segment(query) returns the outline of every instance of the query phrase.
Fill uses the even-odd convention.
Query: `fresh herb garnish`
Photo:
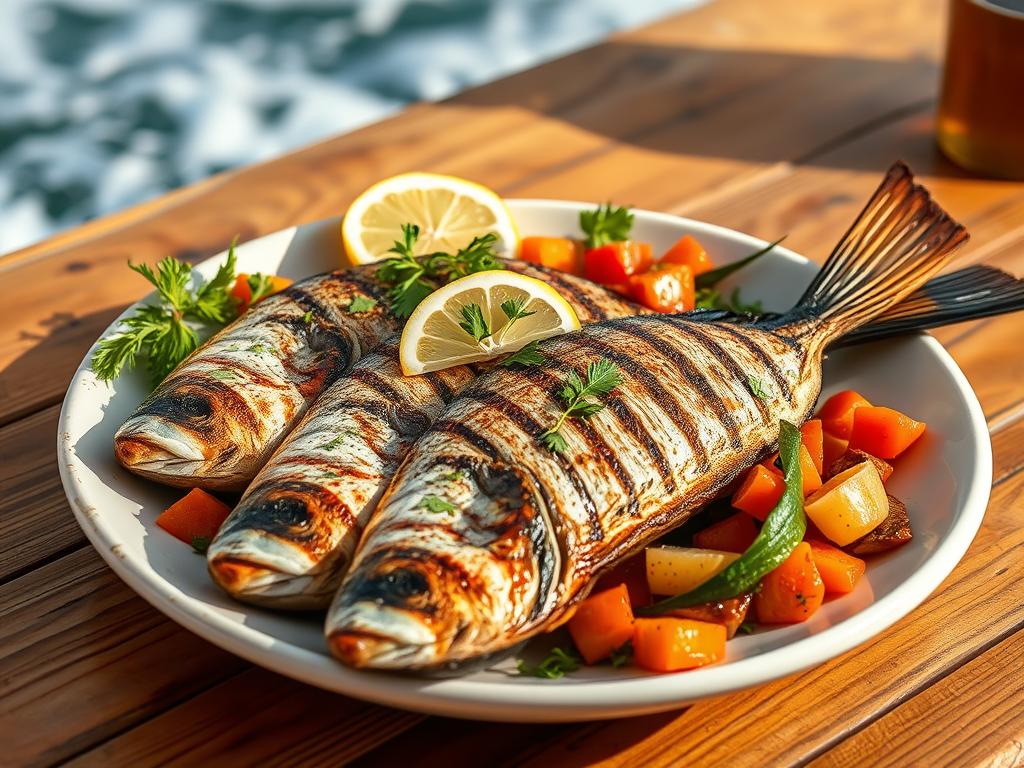
[[[259,343],[257,343],[250,346],[247,351],[253,352],[259,354],[266,352],[266,347]]]
[[[611,652],[610,661],[613,667],[620,668],[627,665],[632,661],[634,653],[631,640]]]
[[[446,500],[434,495],[427,495],[422,498],[416,508],[425,508],[432,513],[445,513],[454,511],[457,507]]]
[[[552,679],[561,679],[566,673],[578,670],[581,665],[581,659],[572,652],[555,646],[550,652],[546,658],[536,665],[530,665],[524,660],[518,660],[517,669],[520,675]]]
[[[214,369],[207,372],[210,377],[222,381],[231,381],[238,378],[237,373],[229,369]]]
[[[696,289],[710,288],[716,285],[727,276],[762,257],[772,250],[786,238],[783,236],[765,247],[744,258],[698,275],[695,279]]]
[[[311,324],[313,319],[313,315],[312,311],[306,311],[303,316],[303,320],[304,324],[309,325]]]
[[[471,303],[462,307],[461,312],[463,319],[459,324],[463,330],[479,342],[488,337],[492,334],[486,319],[484,318],[481,306],[475,303]]]
[[[528,300],[525,296],[514,299],[509,299],[501,303],[500,308],[509,321],[503,326],[502,330],[506,331],[519,319],[527,317],[537,313],[534,311],[526,311],[525,307]]]
[[[371,297],[359,295],[353,298],[347,307],[346,312],[354,314],[369,311],[377,306],[378,301]]]
[[[413,251],[420,232],[419,226],[405,223],[402,227],[403,239],[395,242],[389,252],[396,255],[382,261],[378,274],[379,280],[391,286],[390,293],[393,311],[400,318],[408,317],[418,304],[440,284],[444,284],[476,272],[503,268],[495,249],[498,239],[495,234],[489,233],[481,237],[475,237],[471,243],[454,254],[439,252],[417,256]]]
[[[101,380],[111,381],[123,371],[133,369],[139,355],[143,356],[153,384],[157,384],[198,346],[201,331],[206,334],[234,317],[237,310],[235,301],[229,292],[235,274],[236,260],[233,241],[226,260],[212,279],[191,290],[188,285],[199,280],[190,265],[171,257],[158,261],[155,271],[146,264],[128,266],[146,279],[158,290],[158,303],[144,305],[123,321],[118,332],[102,340],[92,358],[92,369]]]
[[[606,358],[588,364],[586,382],[574,371],[570,371],[565,385],[559,394],[565,405],[564,409],[553,426],[541,433],[540,439],[549,450],[556,453],[567,450],[567,444],[560,430],[567,418],[588,418],[603,409],[605,404],[592,399],[609,393],[622,383],[623,379],[617,365]]]
[[[696,309],[703,309],[724,310],[738,314],[756,315],[764,313],[762,301],[745,302],[740,298],[740,287],[734,288],[728,299],[724,298],[716,288],[706,287],[698,290],[696,294]]]
[[[499,364],[507,368],[513,365],[527,366],[538,365],[544,362],[545,358],[537,349],[539,342],[535,340],[530,342],[520,349],[507,357]]]
[[[345,441],[345,435],[343,434],[334,438],[328,442],[320,446],[319,449],[325,451],[331,451],[340,447]]]
[[[748,635],[752,634],[755,630],[755,625],[750,622],[743,622],[738,626],[737,632],[743,634]]]
[[[191,542],[191,546],[196,553],[204,555],[207,553],[211,541],[210,537],[198,536],[193,536]]]
[[[770,400],[770,395],[764,387],[763,381],[758,377],[752,374],[748,374],[747,379],[747,383],[750,390],[753,395],[763,400]]]
[[[273,284],[271,276],[260,273],[255,273],[247,276],[246,281],[250,290],[250,297],[249,304],[252,305],[274,292]]]
[[[592,211],[581,211],[579,218],[580,226],[586,237],[586,248],[595,248],[613,242],[628,240],[634,217],[630,210],[625,207],[615,207],[609,203]]]

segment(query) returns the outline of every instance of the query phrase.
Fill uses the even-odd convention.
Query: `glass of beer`
[[[951,0],[945,71],[939,108],[937,129],[939,146],[950,159],[965,168],[982,174],[1006,178],[1024,179],[1024,0]]]

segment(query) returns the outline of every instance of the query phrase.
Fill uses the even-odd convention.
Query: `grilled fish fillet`
[[[326,608],[346,572],[362,530],[406,453],[458,392],[478,375],[480,369],[461,366],[422,376],[401,375],[396,336],[362,358],[351,372],[325,391],[261,471],[209,548],[209,569],[216,582],[236,599],[280,609]],[[868,341],[897,334],[1024,308],[1024,282],[991,267],[975,266],[936,278],[872,322],[839,340],[839,344]],[[751,318],[717,311],[700,313],[701,320],[749,325]],[[594,295],[594,304],[612,315],[621,309],[625,317],[631,308],[616,308],[617,297]],[[579,305],[579,297],[573,298],[571,282],[569,299]]]
[[[413,442],[430,426],[450,399],[476,376],[480,367],[458,366],[421,376],[405,377],[400,370],[397,336],[360,360],[349,374],[333,384],[320,397],[258,475],[209,546],[207,555],[211,576],[227,591],[240,600],[291,609],[327,608],[354,551],[362,528]],[[554,284],[585,323],[648,311],[589,281],[522,264],[519,270]]]
[[[820,390],[822,353],[828,344],[866,323],[918,287],[946,263],[967,234],[937,206],[902,164],[895,166],[796,307],[777,321],[741,328],[673,316],[641,316],[602,322],[540,344],[546,363],[519,371],[497,370],[478,378],[453,401],[409,453],[362,537],[350,571],[329,610],[325,630],[330,650],[344,663],[360,667],[412,669],[448,665],[506,649],[565,620],[601,571],[683,521],[746,468],[775,448],[780,418],[800,423],[812,409]],[[602,358],[617,363],[625,379],[590,420],[570,419],[563,428],[568,450],[555,454],[542,447],[537,436],[556,421],[563,405],[559,395],[568,375]],[[428,496],[445,500],[447,512],[423,503]]]
[[[380,341],[396,332],[402,323],[391,311],[385,288],[375,278],[376,264],[308,278],[263,301],[211,339],[184,361],[151,393],[114,435],[115,458],[128,470],[163,484],[219,490],[243,490],[317,397]],[[508,260],[507,268],[553,283],[560,291],[570,278],[532,264]],[[593,302],[609,292],[593,285],[580,293],[581,318],[600,311]],[[346,308],[359,295],[379,300],[377,305],[367,312],[349,313]]]

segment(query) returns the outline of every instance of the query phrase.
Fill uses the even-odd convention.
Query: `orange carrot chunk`
[[[858,581],[865,571],[866,566],[865,561],[828,544],[820,541],[808,540],[811,550],[811,555],[817,570],[820,575],[827,594],[846,594],[853,591]]]
[[[580,274],[580,253],[577,243],[571,239],[558,237],[531,236],[523,239],[520,245],[520,258],[525,261],[537,264],[560,271],[575,274]]]
[[[594,588],[594,593],[612,588],[620,584],[625,585],[629,595],[629,600],[632,607],[646,606],[652,604],[652,598],[648,583],[645,552],[641,552],[620,562],[598,579],[597,583]]]
[[[802,444],[799,451],[803,493],[805,497],[813,493],[821,487],[822,481],[812,457],[806,446]]]
[[[661,264],[678,264],[690,267],[694,276],[710,271],[713,267],[711,260],[703,246],[691,235],[684,235],[667,251],[659,262]]]
[[[743,512],[738,512],[694,534],[692,543],[695,547],[730,552],[743,553],[752,544],[758,533],[758,529],[750,515]]]
[[[847,390],[838,393],[829,398],[819,410],[816,417],[822,421],[823,430],[839,438],[849,439],[853,424],[853,416],[856,409],[872,405],[862,396],[853,390]]]
[[[810,543],[801,542],[784,562],[763,578],[760,591],[755,595],[754,603],[758,620],[763,623],[773,624],[802,622],[814,614],[823,603],[825,592],[824,583],[813,561]]]
[[[725,625],[689,619],[661,618],[637,619],[634,624],[633,645],[635,663],[642,668],[657,672],[671,672],[694,668],[714,663],[725,657],[727,631]]]
[[[824,436],[822,423],[820,419],[807,420],[801,427],[802,442],[809,452],[814,464],[816,470],[819,476],[823,475],[825,465],[824,458],[824,445],[823,447]]]
[[[854,413],[853,426],[850,438],[850,448],[862,450],[874,456],[884,459],[891,459],[900,455],[926,431],[926,424],[915,420],[896,410],[884,407],[858,408]]]
[[[836,463],[847,452],[849,440],[837,437],[826,431],[823,434],[823,465],[831,474],[831,469]]]
[[[744,480],[733,496],[731,502],[733,507],[746,513],[759,520],[763,521],[778,502],[784,492],[785,486],[782,476],[769,470],[761,464],[757,464],[749,470]]]
[[[195,488],[160,514],[156,519],[157,525],[180,540],[200,549],[198,542],[208,543],[215,535],[231,511],[231,507],[203,490]]]
[[[581,603],[567,625],[569,631],[576,646],[586,663],[593,664],[609,656],[616,649],[632,638],[634,621],[628,591],[623,583],[615,587],[590,596]]]

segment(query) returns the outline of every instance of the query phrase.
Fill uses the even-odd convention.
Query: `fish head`
[[[321,486],[306,482],[271,478],[263,482],[258,478],[223,524],[207,550],[208,569],[214,581],[236,599],[254,604],[293,609],[323,609],[327,607],[345,573],[355,547],[360,528],[348,505]],[[340,541],[330,521],[349,518]]]
[[[511,470],[482,467],[445,486],[433,472],[418,476],[417,492],[388,500],[373,520],[353,566],[328,612],[326,635],[331,652],[349,666],[381,668],[425,668],[453,664],[489,651],[510,627],[528,622],[542,594],[551,584],[551,568],[557,569],[557,559],[547,558],[546,525],[529,502],[520,479]],[[455,508],[446,512],[427,511],[414,502],[424,490],[452,500]],[[440,475],[451,476],[451,466]]]
[[[242,490],[258,468],[258,456],[253,456],[252,412],[236,393],[218,381],[195,380],[182,376],[164,381],[118,429],[114,437],[115,456],[119,463],[132,472],[165,484],[189,487],[200,485],[205,488],[220,490]]]

